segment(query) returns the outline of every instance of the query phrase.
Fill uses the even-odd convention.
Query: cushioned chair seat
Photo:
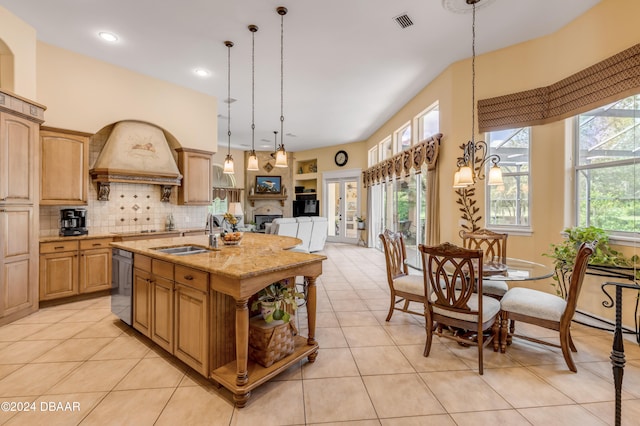
[[[396,290],[418,295],[424,296],[424,277],[417,275],[404,275],[393,280],[393,285]]]
[[[486,319],[494,317],[500,310],[500,302],[494,298],[487,296],[482,296],[483,310],[482,317]],[[454,318],[466,321],[477,321],[479,315],[460,313],[446,310],[439,308],[435,303],[432,307],[434,313],[444,315],[448,317]],[[468,302],[469,308],[473,311],[478,311],[478,302],[477,293],[474,293],[470,298]]]
[[[508,291],[501,300],[502,308],[505,311],[534,317],[559,322],[566,306],[566,301],[558,296],[543,292],[525,288],[517,287]]]
[[[501,297],[505,295],[505,294],[509,289],[508,284],[504,281],[496,281],[484,279],[483,282],[483,294]]]

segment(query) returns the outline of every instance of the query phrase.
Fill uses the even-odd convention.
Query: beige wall
[[[351,169],[359,169],[363,170],[367,168],[367,155],[366,144],[363,142],[355,142],[353,143],[336,145],[328,147],[296,152],[294,154],[294,173],[296,173],[296,162],[317,159],[317,168],[318,172],[317,179],[317,199],[321,201],[323,196],[322,189],[322,179],[323,173],[340,170],[345,171]],[[348,161],[346,165],[342,167],[337,166],[334,161],[335,155],[339,150],[343,150],[347,152],[348,156]],[[361,200],[361,211],[366,213],[366,190],[360,193],[364,195]],[[321,209],[325,207],[321,204]]]
[[[145,121],[158,125],[172,134],[183,147],[215,151],[217,146],[217,109],[216,98],[149,77],[44,43],[37,42],[37,71],[38,101],[48,107],[45,116],[47,126],[69,129],[91,133],[95,133],[107,124],[129,119]]]
[[[548,85],[577,72],[633,45],[640,41],[640,28],[636,22],[640,12],[640,2],[633,0],[605,0],[554,34],[476,57],[476,100]],[[571,152],[566,142],[570,140],[570,127],[565,121],[532,128],[532,209],[531,216],[533,232],[531,236],[509,236],[509,256],[529,259],[551,265],[550,259],[541,255],[548,250],[550,243],[562,241],[561,230],[571,224],[574,200],[570,178]],[[366,141],[366,149],[375,145],[433,102],[440,101],[440,130],[444,134],[439,157],[440,177],[441,240],[458,242],[458,216],[454,191],[451,186],[456,157],[462,154],[458,146],[470,139],[471,107],[471,63],[469,59],[451,65]],[[592,282],[585,286],[580,301],[580,308],[611,319],[614,312],[601,306],[603,299],[599,286]],[[624,309],[626,324],[633,324],[633,297],[629,296]],[[480,208],[484,209],[484,185],[477,185],[477,197]],[[531,286],[539,289],[553,291],[548,282],[531,282]],[[639,251],[637,247],[623,247],[626,253],[633,254]],[[476,135],[476,139],[484,139],[483,135]]]
[[[21,96],[41,103],[37,97],[36,86],[36,31],[31,27],[5,9],[0,6],[0,39],[10,51],[9,55],[3,50],[0,65],[0,84],[2,88]],[[13,67],[7,65],[12,59]]]

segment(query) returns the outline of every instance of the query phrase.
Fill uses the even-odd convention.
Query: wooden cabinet
[[[109,245],[111,239],[80,240],[79,293],[87,293],[110,289],[111,287],[111,249]]]
[[[212,166],[213,153],[206,151],[184,148],[177,148],[178,156],[178,167],[183,176],[182,183],[178,190],[178,204],[189,205],[207,205],[211,204],[212,198],[213,171]]]
[[[133,327],[151,339],[165,350],[173,354],[174,348],[174,264],[136,254],[134,256]]]
[[[175,356],[206,377],[208,376],[209,347],[208,306],[208,293],[180,284],[176,284],[175,301]]]
[[[40,178],[40,205],[87,205],[88,166],[89,134],[58,129],[54,129],[43,127],[40,132],[41,173]]]
[[[151,280],[149,272],[134,267],[133,280],[133,328],[150,338],[151,328]]]
[[[35,232],[32,228],[33,220],[33,208],[29,206],[7,206],[0,208],[0,318],[12,316],[26,310],[30,312],[36,309],[38,300],[37,285],[31,287],[30,283],[37,282],[37,256],[34,252],[33,242]]]
[[[111,250],[109,246],[111,238],[103,238],[95,239],[49,242],[40,244],[40,300],[50,300],[73,296],[80,294],[111,289]]]
[[[38,176],[39,154],[37,147],[39,125],[44,119],[44,107],[6,91],[0,89],[0,325],[11,322],[38,310],[38,241],[37,237],[39,228],[38,216],[39,182]]]
[[[0,161],[0,202],[5,203],[33,204],[36,200],[35,189],[36,190],[38,154],[36,150],[36,140],[39,128],[38,124],[20,117],[4,112],[0,112]]]

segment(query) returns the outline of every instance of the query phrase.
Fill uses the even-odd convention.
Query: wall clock
[[[335,154],[335,158],[334,159],[337,166],[341,167],[347,164],[348,160],[348,155],[346,151],[342,150],[340,150]]]

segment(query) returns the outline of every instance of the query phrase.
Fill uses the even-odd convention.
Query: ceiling
[[[0,4],[36,29],[38,40],[217,97],[219,117],[219,145],[227,144],[227,49],[223,42],[230,39],[235,45],[231,50],[231,98],[236,99],[231,105],[231,145],[236,148],[251,149],[251,32],[246,28],[250,23],[260,27],[255,37],[255,150],[274,149],[274,130],[280,130],[280,17],[275,10],[278,5],[289,8],[284,20],[284,140],[287,150],[297,151],[363,140],[367,138],[451,63],[471,56],[471,13],[455,13],[443,7],[443,3],[462,8],[467,7],[464,0],[226,0],[0,0]],[[480,54],[555,32],[596,4],[600,0],[493,0],[478,8],[476,22],[476,51]],[[109,31],[119,35],[118,43],[106,43],[97,36],[98,31]],[[406,13],[414,24],[403,30],[393,18]],[[192,70],[199,67],[211,70],[211,76],[197,77]]]

